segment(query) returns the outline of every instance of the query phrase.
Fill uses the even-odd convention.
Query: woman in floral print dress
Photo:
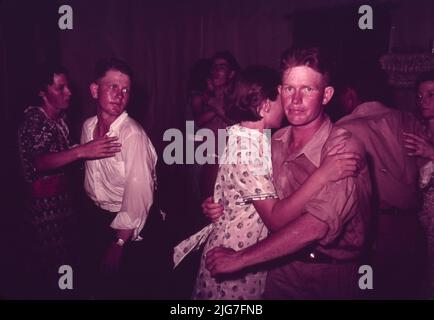
[[[40,170],[39,161],[39,155],[57,153],[70,148],[69,131],[64,119],[62,109],[68,107],[71,94],[65,69],[59,67],[47,70],[47,81],[39,93],[43,101],[42,107],[28,107],[24,113],[24,118],[19,130],[18,136],[23,176],[26,183],[28,194],[27,201],[28,213],[27,217],[35,236],[32,242],[34,257],[34,268],[39,267],[53,275],[58,272],[58,267],[63,264],[71,264],[69,245],[68,241],[73,220],[72,200],[64,166],[51,170]]]
[[[68,129],[62,118],[57,121],[49,119],[42,108],[30,107],[25,112],[25,119],[19,135],[21,153],[25,179],[28,184],[34,186],[31,190],[30,205],[30,223],[35,227],[38,240],[36,244],[37,249],[42,251],[44,259],[48,259],[60,262],[69,263],[66,242],[67,235],[65,226],[70,224],[73,213],[71,196],[66,179],[64,168],[48,174],[38,174],[33,165],[34,155],[43,152],[57,152],[67,149],[69,145]]]

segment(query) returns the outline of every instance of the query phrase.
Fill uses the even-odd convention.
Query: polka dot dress
[[[247,273],[243,272],[221,278],[213,278],[205,267],[205,253],[214,247],[221,246],[228,247],[238,251],[259,242],[267,236],[268,231],[262,220],[252,204],[252,200],[258,200],[277,197],[272,181],[270,139],[263,133],[237,125],[228,128],[229,139],[226,148],[220,161],[220,166],[214,190],[214,200],[224,206],[224,212],[210,234],[205,245],[193,294],[193,299],[260,299],[264,289],[266,272],[262,271]]]

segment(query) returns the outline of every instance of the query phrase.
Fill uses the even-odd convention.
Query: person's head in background
[[[243,123],[255,123],[262,128],[279,128],[282,122],[283,112],[281,101],[278,91],[278,87],[280,84],[280,77],[278,72],[271,68],[264,66],[251,66],[244,69],[240,74],[235,86],[234,93],[228,104],[227,115],[235,121]]]
[[[189,75],[189,79],[187,87],[187,92],[193,91],[204,92],[208,90],[207,83],[208,78],[209,80],[209,75],[212,61],[209,59],[199,59],[194,63],[190,69]]]
[[[434,70],[430,70],[430,71],[422,73],[418,78],[416,82],[417,98],[418,106],[420,114],[423,118],[425,120],[430,122],[434,122]]]
[[[106,117],[112,120],[116,119],[126,108],[130,97],[132,74],[131,68],[122,60],[115,58],[101,59],[97,62],[94,73],[94,79],[90,86],[90,91],[97,104],[97,112],[98,116]]]
[[[285,114],[289,124],[299,127],[315,127],[321,124],[325,118],[324,113],[325,106],[330,100],[334,92],[334,88],[330,85],[331,71],[331,61],[321,49],[314,47],[309,48],[292,48],[284,52],[281,57],[281,65],[282,83],[279,89]]]
[[[230,51],[220,51],[215,53],[211,59],[212,62],[211,65],[209,77],[209,84],[211,90],[220,91],[232,86],[238,72],[240,68],[237,61]]]
[[[375,101],[380,102],[391,107],[391,96],[390,89],[387,83],[387,74],[377,65],[370,66],[362,65],[356,67],[348,67],[344,68],[345,72],[342,72],[339,76],[336,87],[337,89],[337,103],[342,114],[345,115],[352,113],[354,109],[362,103]]]
[[[35,87],[37,94],[40,99],[40,104],[50,118],[55,118],[59,116],[61,112],[67,109],[70,105],[71,93],[67,69],[60,65],[46,62],[38,66],[36,82]]]

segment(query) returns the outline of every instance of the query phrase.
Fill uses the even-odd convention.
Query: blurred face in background
[[[429,120],[433,120],[434,118],[434,81],[426,81],[424,82],[423,82],[419,85],[417,97],[418,101],[419,109],[423,118]]]
[[[221,58],[216,58],[213,62],[211,69],[210,79],[213,87],[215,88],[224,86],[233,78],[235,73],[231,68],[229,64],[225,59]]]

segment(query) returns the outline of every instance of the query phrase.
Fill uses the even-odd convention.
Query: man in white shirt
[[[118,271],[125,246],[128,246],[128,242],[141,240],[139,234],[144,226],[153,202],[154,188],[156,179],[155,168],[157,157],[154,147],[142,127],[125,112],[130,96],[132,70],[123,61],[116,59],[100,60],[96,65],[94,81],[90,84],[90,92],[96,103],[97,115],[86,120],[83,125],[81,140],[84,143],[98,137],[108,136],[117,137],[121,147],[121,152],[110,158],[87,161],[84,186],[87,194],[95,206],[89,219],[96,222],[92,236],[96,243],[96,257],[102,258],[103,270],[113,275]]]

